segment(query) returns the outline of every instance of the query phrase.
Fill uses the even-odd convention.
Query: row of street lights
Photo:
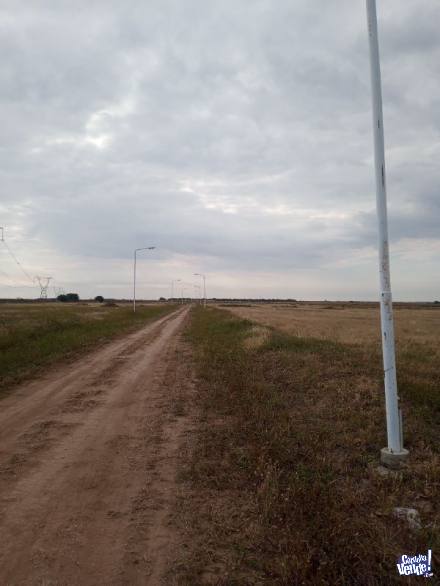
[[[203,278],[203,298],[204,302],[203,303],[205,308],[206,306],[206,277],[204,274],[198,273],[194,273],[194,276],[199,276],[202,280]]]
[[[201,303],[201,288],[199,285],[192,283],[187,283],[182,281],[182,279],[173,279],[171,282],[171,299],[175,299],[174,290],[174,284],[177,283],[181,283],[180,290],[181,296],[180,294],[181,302],[183,302],[183,294],[184,292],[192,287],[193,288],[195,292],[195,297],[196,295],[196,290],[198,290],[198,296]]]
[[[399,401],[397,385],[395,355],[394,328],[390,275],[386,180],[381,78],[377,19],[376,0],[366,0],[369,39],[372,99],[376,184],[376,202],[379,232],[380,297],[385,394],[387,429],[387,447],[381,450],[381,459],[384,464],[396,468],[408,455],[408,451],[403,446],[402,418]],[[135,253],[134,276],[134,294],[133,307],[135,312],[136,252],[140,250],[150,250],[155,247],[149,247],[145,249],[137,249]],[[203,279],[204,285],[204,303],[206,306],[206,296],[205,275],[198,273],[193,274]]]
[[[137,253],[141,251],[149,250],[153,250],[157,247],[153,246],[145,247],[138,248],[134,250],[133,280],[133,312],[136,312],[136,280],[137,258]],[[175,283],[181,283],[181,301],[183,304],[183,292],[189,288],[182,285],[191,285],[194,289],[194,290],[198,289],[199,293],[200,304],[202,302],[201,295],[201,285],[184,283],[181,279],[173,279],[171,282],[171,299],[174,299],[174,287]],[[206,275],[199,273],[194,273],[194,276],[199,276],[203,281],[203,304],[206,308]]]

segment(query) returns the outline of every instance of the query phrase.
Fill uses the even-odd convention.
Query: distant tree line
[[[297,300],[292,298],[281,299],[279,298],[216,298],[214,297],[209,299],[212,301],[225,303],[230,302],[244,302],[265,303],[297,303]]]
[[[61,294],[57,296],[57,301],[64,302],[77,302],[81,299],[77,293],[68,293],[66,294]]]
[[[81,299],[77,293],[68,293],[66,294],[61,294],[56,297],[57,301],[64,302],[77,302]],[[97,295],[93,300],[99,303],[103,303],[104,301],[104,297],[100,295]]]

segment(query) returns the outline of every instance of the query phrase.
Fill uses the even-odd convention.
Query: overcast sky
[[[246,0],[38,1],[3,0],[0,4],[0,67],[1,183],[0,225],[5,226],[5,239],[29,275],[52,275],[55,286],[86,295],[131,296],[133,248],[156,245],[156,251],[144,253],[139,265],[139,294],[143,297],[169,296],[171,278],[195,282],[194,272],[206,272],[209,296],[272,296],[317,299],[377,299],[378,288],[375,202],[367,28],[364,0]],[[396,300],[431,300],[440,298],[440,34],[440,3],[436,0],[384,0],[378,3],[383,84],[393,291]],[[0,296],[35,296],[35,289],[2,245],[0,279]]]

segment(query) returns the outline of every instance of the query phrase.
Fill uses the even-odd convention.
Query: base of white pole
[[[380,458],[383,465],[389,468],[393,469],[397,469],[401,468],[403,464],[409,455],[409,451],[403,448],[398,452],[392,451],[387,447],[381,450]]]

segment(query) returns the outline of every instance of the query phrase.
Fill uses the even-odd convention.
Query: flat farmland
[[[398,380],[403,412],[404,441],[411,454],[406,466],[395,473],[379,466],[380,449],[387,444],[380,336],[379,306],[371,304],[272,304],[225,303],[194,315],[189,335],[195,350],[201,418],[192,458],[186,472],[192,487],[189,510],[197,510],[197,516],[185,515],[181,527],[190,528],[191,545],[179,567],[186,567],[186,584],[206,583],[200,578],[210,569],[206,584],[400,584],[395,562],[401,553],[432,550],[437,568],[440,543],[440,396],[439,361],[440,311],[435,307],[405,306],[396,308]],[[414,525],[396,513],[401,509],[417,511]]]
[[[380,320],[379,305],[370,304],[315,303],[311,304],[300,304],[270,304],[236,305],[224,306],[240,317],[252,320],[264,325],[278,329],[292,335],[303,337],[312,337],[346,343],[380,345]],[[394,309],[396,336],[397,343],[405,345],[418,344],[428,345],[435,349],[440,348],[440,305],[430,307],[413,305],[403,307],[397,304]]]
[[[38,304],[0,306],[3,386],[0,405],[0,528],[5,544],[0,554],[0,574],[4,584],[109,584],[194,586],[336,584],[401,584],[395,561],[400,556],[432,550],[435,569],[440,561],[440,489],[439,310],[433,307],[397,307],[399,389],[404,413],[404,438],[411,455],[402,470],[392,471],[379,465],[379,454],[386,440],[378,306],[333,304],[257,305],[235,304],[219,307],[144,305],[134,315],[129,306]],[[395,513],[399,508],[416,510],[413,522]]]
[[[380,313],[378,304],[310,303],[299,304],[263,304],[231,306],[227,308],[241,318],[248,319],[264,327],[271,328],[295,338],[327,341],[344,345],[348,351],[355,350],[363,362],[368,363],[372,366],[377,380],[381,380],[381,358]],[[397,304],[394,309],[396,340],[396,355],[400,395],[414,404],[440,409],[440,377],[439,373],[440,353],[440,305]]]
[[[11,387],[26,377],[35,374],[58,360],[75,356],[114,337],[145,325],[148,321],[164,315],[176,307],[163,304],[138,305],[137,311],[134,315],[130,304],[98,303],[49,303],[0,303],[0,392]]]

